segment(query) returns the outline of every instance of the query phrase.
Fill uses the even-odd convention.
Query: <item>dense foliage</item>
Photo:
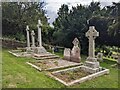
[[[88,49],[88,40],[85,36],[85,34],[89,28],[89,26],[95,26],[96,30],[100,33],[99,37],[96,40],[96,46],[104,49],[104,45],[116,46],[120,46],[120,3],[114,3],[110,6],[108,6],[101,8],[100,3],[98,2],[91,2],[90,5],[86,6],[80,4],[75,7],[72,7],[72,9],[69,9],[68,5],[63,4],[59,9],[58,13],[58,17],[56,19],[53,23],[54,28],[50,27],[47,21],[47,17],[45,16],[46,12],[46,11],[43,10],[44,4],[45,6],[44,2],[34,3],[36,2],[18,2],[20,3],[15,2],[9,3],[2,3],[2,22],[3,36],[9,36],[13,37],[18,40],[25,41],[26,37],[26,29],[25,31],[26,25],[29,25],[30,26],[30,30],[35,30],[36,35],[36,42],[37,40],[37,26],[36,26],[38,22],[37,20],[39,19],[41,20],[43,25],[42,28],[42,36],[43,42],[50,44],[62,46],[71,48],[73,46],[72,42],[75,37],[76,37],[79,39],[82,53],[86,53]]]
[[[47,30],[51,30],[51,29],[47,21],[47,17],[45,15],[46,12],[42,9],[44,6],[44,2],[34,3],[36,2],[18,2],[20,3],[14,2],[8,2],[10,3],[5,2],[3,3],[2,4],[2,30],[3,36],[8,36],[6,37],[10,36],[13,37],[18,40],[22,40],[22,41],[26,39],[26,25],[29,25],[30,31],[33,30],[35,30],[36,34],[36,39],[37,37],[37,29],[38,19],[40,19],[43,25],[42,28],[42,35],[44,36],[43,38],[48,34],[47,31]],[[48,39],[47,37],[46,40]]]
[[[54,40],[55,42],[53,43],[67,47],[72,47],[72,41],[76,36],[80,41],[80,42],[82,49],[82,53],[86,53],[88,46],[87,48],[88,41],[86,37],[85,36],[86,31],[89,29],[89,26],[95,26],[96,30],[100,33],[100,35],[96,40],[97,46],[102,47],[104,46],[102,45],[113,45],[120,46],[120,26],[119,28],[120,24],[118,19],[120,14],[118,14],[118,10],[119,10],[120,3],[114,3],[112,4],[114,5],[101,8],[99,2],[91,2],[90,5],[86,6],[80,5],[75,6],[77,7],[72,7],[72,8],[70,11],[67,5],[63,4],[59,10],[58,13],[58,19],[57,17],[54,23],[53,23],[55,31],[53,34]]]

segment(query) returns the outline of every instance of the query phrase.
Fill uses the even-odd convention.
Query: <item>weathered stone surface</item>
[[[34,52],[38,54],[40,54],[47,53],[46,49],[42,46],[42,42],[41,29],[42,24],[40,20],[38,20],[38,26],[37,24],[38,30],[38,41],[39,43],[38,47],[35,48]]]
[[[46,49],[43,47],[36,47],[34,51],[34,53],[41,54],[42,54],[45,53],[43,54],[47,53]]]
[[[29,30],[29,26],[27,24],[26,28],[27,36],[27,48],[26,48],[28,52],[30,49],[30,43]]]
[[[120,64],[120,54],[118,54],[118,64]]]
[[[97,60],[99,61],[103,61],[103,53],[98,53],[97,56]]]
[[[88,31],[86,32],[86,36],[89,40],[89,56],[87,57],[94,58],[95,58],[95,39],[98,35],[99,37],[99,32],[96,31],[94,26],[90,26]]]
[[[86,34],[86,38],[87,36],[89,40],[89,51],[88,55],[90,55],[86,58],[88,59],[86,60],[83,68],[81,68],[87,72],[94,73],[99,72],[101,68],[98,61],[97,62],[97,58],[95,58],[95,42],[94,42],[96,37],[99,36],[99,33],[96,31],[94,26],[90,26],[92,27],[89,27],[89,29]]]
[[[71,61],[80,63],[80,58],[81,60],[80,53],[80,48],[78,47],[79,41],[76,37],[73,41],[74,46],[73,47],[71,53],[71,58],[70,56],[71,60]]]
[[[42,24],[40,20],[38,20],[38,26],[37,24],[38,30],[38,37],[39,47],[42,47],[42,39],[41,32],[41,28]]]
[[[69,60],[70,62],[70,58],[71,52],[70,48],[65,48],[64,51],[64,58],[65,60]]]
[[[32,29],[31,33],[32,45],[33,49],[35,46],[35,34],[33,30]]]

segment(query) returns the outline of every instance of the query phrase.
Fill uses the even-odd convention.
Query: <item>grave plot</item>
[[[56,69],[69,67],[72,66],[82,65],[82,63],[71,62],[66,60],[60,59],[46,59],[48,60],[43,60],[31,62],[28,62],[26,63],[37,69],[40,71],[43,70],[52,70]]]
[[[83,68],[83,66],[79,66],[75,67],[62,70],[51,72],[53,73],[48,73],[48,77],[49,76],[62,83],[67,86],[69,86],[73,85],[77,83],[81,83],[86,81],[89,80],[90,80],[96,77],[100,76],[104,74],[108,74],[109,72],[109,70],[107,69],[102,68],[99,72],[94,73],[86,72]]]
[[[52,72],[51,74],[47,74],[50,76],[62,83],[67,86],[69,86],[79,82],[80,83],[85,82],[83,81],[89,80],[102,75],[110,73],[109,72],[109,70],[101,67],[100,66],[99,62],[98,62],[96,57],[95,59],[95,38],[99,36],[99,32],[97,32],[94,26],[90,26],[88,31],[86,33],[86,37],[88,38],[89,42],[89,51],[88,55],[89,55],[86,60],[84,64],[84,65],[76,67],[66,69],[58,71]]]
[[[31,52],[26,52],[22,50],[10,50],[12,51],[8,51],[8,52],[17,57],[31,57]]]

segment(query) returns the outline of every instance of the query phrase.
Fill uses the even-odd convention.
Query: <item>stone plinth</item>
[[[99,66],[99,62],[97,62],[85,61],[85,66],[87,66],[93,68],[98,68]]]
[[[84,67],[80,68],[86,72],[92,73],[96,73],[102,70],[102,67],[94,68],[93,68],[86,66],[82,66]]]
[[[47,53],[46,49],[43,47],[36,47],[34,51],[34,53],[40,54]]]

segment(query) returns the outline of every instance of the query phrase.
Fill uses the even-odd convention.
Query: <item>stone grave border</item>
[[[16,57],[27,57],[31,57],[31,54],[28,54],[28,56],[26,54],[26,56],[15,53],[11,51],[8,51],[8,52]],[[26,52],[19,52],[22,53],[28,53]],[[20,50],[16,50],[14,51],[18,51]]]
[[[8,51],[9,53],[17,57],[21,57],[22,56],[15,53],[11,52],[13,51]]]
[[[101,69],[105,69],[99,72],[95,73],[94,73],[79,79],[75,80],[71,82],[67,83],[64,81],[60,79],[53,75],[51,75],[59,72],[61,72],[66,71],[78,68],[81,68],[83,66],[76,66],[78,67],[74,67],[62,70],[54,71],[50,73],[47,73],[47,75],[51,77],[52,78],[53,78],[58,81],[65,85],[66,86],[71,86],[77,83],[81,83],[86,81],[89,80],[90,80],[102,75],[107,74],[109,73],[109,69],[103,68]]]
[[[40,71],[42,71],[42,69],[35,65],[31,63],[27,62],[26,61],[27,64]]]
[[[46,69],[42,69],[39,67],[29,62],[26,62],[27,64],[40,71],[44,71],[43,70],[47,71],[59,69],[65,68],[78,66],[84,64],[82,63],[78,63],[66,66],[55,67],[53,68]],[[40,60],[43,61],[45,60]]]

